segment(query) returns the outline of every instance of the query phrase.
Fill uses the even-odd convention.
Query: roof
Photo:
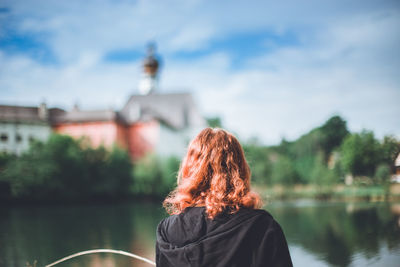
[[[99,110],[84,110],[74,109],[67,112],[58,108],[47,109],[44,103],[38,107],[8,106],[4,105],[0,105],[0,121],[4,121],[36,123],[47,123],[54,124],[69,123],[92,122],[117,121],[126,124],[131,124],[144,121],[158,120],[172,128],[179,130],[189,127],[204,127],[206,123],[204,119],[199,112],[190,93],[180,93],[160,94],[156,93],[147,95],[132,95],[120,112],[109,109]]]
[[[67,123],[88,122],[111,121],[123,121],[121,117],[118,112],[109,109],[101,110],[77,110],[75,109],[60,115],[55,118],[54,123]]]
[[[164,94],[154,93],[156,94],[142,95],[132,95],[123,108],[121,112],[122,115],[129,124],[139,121],[147,121],[155,119],[162,121],[171,127],[177,129],[182,129],[186,127],[201,126],[205,124],[204,118],[200,115],[190,93],[176,93]]]
[[[6,105],[0,105],[0,121],[7,122],[13,122],[36,123],[48,123],[52,120],[55,115],[64,113],[65,111],[61,109],[57,108],[52,108],[48,109],[43,103],[41,106],[37,107],[16,106]]]

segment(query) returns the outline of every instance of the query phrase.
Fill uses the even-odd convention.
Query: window
[[[22,142],[22,136],[19,134],[17,134],[15,138],[16,142],[18,143]]]
[[[0,136],[1,143],[2,142],[7,142],[8,140],[8,135],[4,133],[3,132]]]

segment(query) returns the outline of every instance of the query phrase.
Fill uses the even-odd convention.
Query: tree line
[[[125,199],[134,196],[145,196],[158,197],[165,196],[175,185],[175,179],[179,165],[179,160],[173,157],[162,159],[153,155],[149,155],[134,163],[130,159],[128,152],[115,146],[111,150],[103,147],[92,148],[87,140],[83,139],[77,140],[65,135],[52,134],[46,142],[35,141],[31,143],[29,150],[20,156],[5,154],[0,154],[0,200],[42,201],[77,201]]]
[[[2,153],[0,157],[0,200],[38,200],[67,201],[101,199],[122,199],[134,196],[162,198],[175,187],[180,161],[177,157],[163,158],[150,154],[132,163],[127,151],[115,146],[111,149],[100,147],[94,148],[90,146],[88,140],[83,139],[77,140],[65,135],[54,134],[45,142],[33,141],[28,151],[19,156]],[[334,116],[320,126],[293,141],[282,140],[280,144],[275,146],[263,146],[256,140],[242,142],[252,173],[252,179],[255,184],[266,185],[280,184],[284,185],[305,184],[328,185],[344,183],[346,177],[352,177],[355,183],[378,184],[388,184],[390,175],[394,170],[394,161],[400,150],[400,141],[390,136],[385,136],[382,140],[378,140],[371,131],[362,131],[358,133],[350,133],[344,120],[338,116]],[[221,126],[220,120],[215,118],[209,121],[212,126]]]
[[[395,170],[394,162],[396,157],[400,152],[400,141],[392,136],[385,136],[382,140],[378,140],[372,131],[363,130],[357,133],[349,132],[346,121],[339,116],[333,116],[321,126],[313,129],[296,140],[290,142],[283,139],[278,146],[262,146],[256,141],[247,142],[244,147],[252,172],[254,182],[262,184],[311,184],[324,185],[344,183],[346,176],[352,178],[353,183],[381,184],[389,182],[390,176]]]

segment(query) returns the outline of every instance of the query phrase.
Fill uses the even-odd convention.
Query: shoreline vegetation
[[[400,201],[400,184],[393,184],[388,187],[379,185],[373,186],[351,186],[341,185],[327,186],[305,185],[300,184],[288,187],[277,185],[271,187],[261,186],[253,186],[253,190],[259,194],[265,203],[278,200],[287,200],[310,199],[324,201],[368,201],[373,202],[390,201]]]
[[[329,187],[297,184],[289,187],[280,185],[274,185],[270,187],[256,185],[252,186],[252,190],[259,194],[262,199],[264,205],[277,201],[313,200],[331,202],[345,201],[352,202],[400,202],[400,184],[393,184],[388,187],[379,186],[355,186],[337,185]],[[5,206],[32,206],[75,205],[90,205],[94,204],[103,205],[111,204],[144,202],[155,203],[160,203],[160,208],[162,202],[166,196],[146,195],[134,195],[121,197],[97,197],[87,198],[65,199],[43,198],[39,199],[35,198],[14,198],[0,199],[0,207]]]
[[[345,122],[340,116],[333,116],[321,126],[315,128],[293,141],[282,140],[280,144],[275,146],[264,146],[256,139],[241,142],[252,173],[253,189],[259,193],[264,200],[310,198],[324,200],[366,200],[371,201],[400,200],[400,183],[391,183],[391,176],[400,170],[393,164],[400,151],[400,141],[392,136],[386,136],[381,140],[376,139],[373,132],[364,130],[358,133],[349,132]],[[32,141],[29,150],[20,155],[0,153],[0,204],[59,203],[79,203],[86,202],[101,203],[121,201],[141,200],[161,201],[176,185],[176,179],[181,159],[175,157],[160,157],[151,153],[133,163],[127,151],[116,146],[111,148],[100,147],[92,148],[88,139],[76,140],[69,136],[53,134],[46,142]],[[209,119],[210,127],[220,127],[220,119]]]

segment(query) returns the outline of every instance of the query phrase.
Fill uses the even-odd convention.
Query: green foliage
[[[131,169],[132,167],[129,156],[126,152],[116,147],[109,151],[103,147],[95,148],[83,147],[82,142],[75,140],[68,136],[58,135],[52,135],[46,143],[38,142],[33,142],[28,152],[13,160],[8,162],[2,172],[2,180],[10,184],[11,193],[14,198],[41,199],[67,199],[71,200],[80,199],[89,199],[95,197],[119,197],[124,196],[128,193],[129,185],[131,182]]]
[[[332,152],[336,148],[340,146],[344,139],[349,133],[347,128],[346,123],[341,117],[337,116],[333,116],[320,128],[321,134],[321,147],[325,154],[326,159]]]
[[[400,152],[400,141],[395,138],[392,136],[385,136],[382,143],[381,148],[381,161],[389,165],[392,171],[394,171],[394,162],[396,158]]]
[[[130,193],[129,188],[132,182],[132,178],[131,174],[132,170],[132,165],[131,160],[127,152],[117,147],[113,147],[113,149],[106,156],[103,161],[96,161],[92,163],[92,169],[94,174],[96,170],[100,170],[103,172],[97,174],[101,181],[96,184],[94,192],[100,195],[104,194],[110,197],[117,196],[121,197],[126,196]]]
[[[331,185],[339,182],[339,178],[337,175],[334,170],[332,170],[328,169],[324,162],[323,155],[321,154],[319,155],[318,155],[315,161],[313,169],[310,176],[311,177],[311,181],[313,184],[320,185]]]
[[[280,184],[291,185],[299,182],[299,177],[296,171],[292,162],[288,157],[284,156],[279,156],[279,157],[272,167],[272,173],[271,178],[273,183]]]
[[[261,146],[257,141],[250,142],[244,146],[245,153],[252,171],[253,182],[260,184],[289,184],[298,183],[305,184],[328,185],[342,182],[345,175],[349,173],[355,176],[364,176],[357,180],[369,183],[382,183],[390,173],[394,171],[394,161],[400,151],[400,142],[393,137],[387,136],[380,142],[376,140],[372,132],[366,131],[359,133],[350,134],[347,128],[345,120],[338,116],[333,116],[320,127],[316,127],[296,140],[290,142],[284,139],[278,146],[268,147]],[[387,167],[381,167],[377,169],[379,165],[390,166],[389,173]]]
[[[251,169],[252,175],[252,181],[259,184],[271,184],[272,182],[271,176],[272,166],[271,160],[269,159],[271,152],[266,148],[252,143],[243,146],[247,160]]]
[[[11,197],[15,199],[42,200],[74,200],[122,198],[131,195],[137,195],[163,197],[175,187],[180,161],[176,157],[160,158],[154,155],[149,155],[136,162],[134,168],[128,153],[124,150],[114,147],[110,150],[103,147],[92,148],[83,140],[75,140],[69,136],[53,135],[45,143],[34,141],[27,152],[19,157],[5,154],[0,154],[0,198],[5,199]]]
[[[131,192],[138,195],[143,195],[163,197],[167,195],[174,187],[176,184],[176,180],[179,168],[180,161],[176,157],[171,157],[164,159],[162,159],[153,154],[149,154],[142,158],[138,160],[135,164],[133,175],[134,180],[131,188]]]
[[[155,194],[158,190],[158,186],[161,182],[161,171],[159,159],[154,155],[150,154],[142,158],[137,161],[134,166],[133,177],[134,181],[131,187],[131,191],[135,194],[142,194],[146,195]]]
[[[352,174],[354,176],[367,176],[371,177],[374,175],[377,164],[380,162],[380,144],[375,138],[373,133],[369,131],[363,131],[360,133],[355,133],[347,136],[342,144],[340,149],[341,155],[341,163],[345,171]]]
[[[278,147],[273,147],[273,149],[277,152],[281,154],[284,154],[289,155],[290,153],[291,148],[293,143],[288,141],[284,138],[282,138],[281,142]]]
[[[376,167],[375,178],[376,182],[382,184],[388,183],[390,180],[391,170],[389,165],[384,163],[379,165],[378,165],[377,169]]]
[[[162,161],[162,169],[161,169],[163,185],[163,190],[161,190],[163,196],[170,192],[177,184],[177,179],[178,173],[180,166],[180,159],[176,157],[172,156],[168,157]]]
[[[346,123],[340,116],[334,116],[321,126],[314,129],[292,142],[283,139],[279,146],[271,147],[262,147],[256,141],[244,146],[247,158],[253,174],[253,178],[254,182],[259,183],[272,184],[276,183],[283,184],[304,183],[304,184],[317,182],[318,184],[338,182],[340,175],[340,170],[336,165],[333,171],[327,168],[327,161],[332,153],[339,148],[343,140],[348,134]]]
[[[390,194],[390,183],[391,171],[391,167],[388,165],[390,164],[382,163],[377,167],[374,179],[376,184],[380,184],[384,186],[386,201],[387,199],[387,198]]]
[[[290,149],[289,150],[290,153],[292,157],[297,158],[305,156],[313,156],[323,150],[321,144],[322,140],[322,134],[320,130],[318,129],[314,129],[307,134],[302,136],[292,144]]]
[[[65,200],[101,198],[116,198],[132,195],[163,197],[175,187],[180,161],[176,157],[161,158],[156,155],[148,155],[132,164],[127,152],[116,147],[110,150],[103,147],[91,148],[85,140],[75,140],[70,137],[61,135],[52,135],[47,142],[32,142],[29,151],[18,157],[14,155],[0,154],[0,199],[56,199]],[[251,139],[243,147],[252,172],[252,179],[255,183],[267,185],[279,184],[288,185],[300,183],[304,184],[329,185],[339,183],[344,175],[350,173],[354,176],[365,176],[369,184],[374,183],[388,184],[390,173],[394,171],[393,163],[400,150],[400,142],[393,137],[387,136],[380,142],[376,140],[372,132],[364,131],[360,133],[349,134],[344,120],[335,115],[321,126],[314,129],[292,142],[283,139],[280,145],[272,147],[263,146],[257,139]],[[221,127],[220,118],[212,118],[208,120],[210,127]]]
[[[3,152],[0,152],[0,175],[1,173],[1,172],[9,162],[16,159],[16,155]]]
[[[393,163],[400,150],[400,142],[393,137],[387,135],[381,143],[376,140],[372,132],[364,131],[360,133],[350,134],[344,120],[338,116],[333,116],[320,127],[313,129],[296,140],[290,142],[283,139],[280,145],[273,147],[263,147],[257,142],[252,142],[244,146],[245,153],[252,171],[253,181],[260,184],[290,184],[295,183],[325,185],[340,183],[346,173],[350,173],[355,176],[364,176],[364,180],[372,178],[377,182],[382,181],[383,169],[381,169],[377,177],[376,171],[379,164],[385,164],[391,167],[390,172],[394,171]]]
[[[314,168],[315,162],[315,155],[305,155],[303,156],[299,156],[294,159],[293,160],[293,164],[295,169],[299,176],[299,182],[304,183],[309,183],[313,181],[311,181],[311,177],[310,175]]]
[[[211,117],[206,119],[208,126],[212,128],[222,128],[222,123],[220,117]]]
[[[16,155],[2,152],[1,154],[0,152],[0,200],[6,200],[10,198],[11,198],[11,190],[10,185],[5,176],[4,173],[6,166],[16,159]]]

